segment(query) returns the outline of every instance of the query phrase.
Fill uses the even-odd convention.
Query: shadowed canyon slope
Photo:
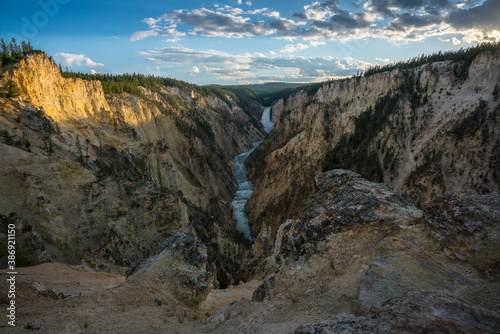
[[[3,80],[12,80],[22,95],[13,99],[2,99],[3,111],[0,121],[0,129],[9,142],[0,145],[2,160],[0,178],[3,190],[0,196],[0,212],[6,220],[16,220],[26,247],[20,249],[33,264],[53,260],[76,264],[83,258],[102,269],[110,269],[114,266],[133,266],[144,258],[154,254],[161,243],[176,232],[188,233],[223,250],[232,249],[226,254],[234,260],[241,256],[244,247],[238,246],[239,234],[234,227],[230,203],[237,186],[233,177],[235,155],[250,148],[253,142],[262,138],[260,130],[254,127],[250,119],[234,101],[213,95],[203,96],[186,87],[161,87],[154,93],[142,88],[145,100],[128,94],[104,95],[100,81],[63,78],[56,64],[43,53],[36,51],[8,69]]]
[[[273,119],[278,122],[270,135],[248,160],[249,175],[255,186],[255,192],[247,207],[252,231],[256,237],[262,231],[262,240],[273,240],[279,226],[285,219],[297,217],[304,201],[314,190],[314,177],[323,170],[342,168],[353,170],[372,180],[387,183],[409,200],[418,205],[448,191],[467,190],[480,194],[500,189],[500,97],[497,92],[500,82],[500,51],[480,53],[468,67],[462,62],[445,61],[427,64],[414,69],[396,70],[327,83],[311,95],[301,91],[275,103],[272,109]]]

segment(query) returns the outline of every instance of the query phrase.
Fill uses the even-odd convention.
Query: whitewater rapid
[[[232,202],[233,212],[233,216],[236,221],[236,228],[253,244],[255,240],[255,236],[252,236],[248,222],[248,217],[245,211],[247,201],[251,198],[255,187],[247,176],[247,170],[245,165],[245,161],[250,154],[258,147],[261,142],[253,142],[253,148],[246,152],[240,154],[235,157],[236,168],[234,175],[238,185],[238,188]],[[271,107],[266,107],[262,113],[261,122],[266,132],[270,132],[275,124],[271,120]]]

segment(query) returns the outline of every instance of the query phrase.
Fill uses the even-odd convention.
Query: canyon
[[[500,99],[494,88],[500,86],[500,51],[480,53],[466,69],[462,63],[448,61],[431,63],[412,69],[396,70],[327,83],[311,94],[301,90],[283,100],[277,101],[272,108],[272,118],[277,123],[271,135],[248,159],[249,176],[255,186],[255,194],[248,203],[249,223],[255,236],[262,234],[260,239],[270,247],[281,223],[288,218],[297,218],[305,199],[315,191],[314,178],[319,173],[336,167],[353,170],[374,181],[387,183],[411,202],[420,205],[445,192],[466,190],[481,194],[500,190],[500,114]]]
[[[204,240],[215,248],[227,251],[219,261],[235,268],[244,249],[239,242],[239,232],[235,229],[230,203],[237,186],[233,177],[234,157],[264,136],[234,102],[227,103],[213,95],[203,97],[187,87],[161,87],[160,93],[144,90],[147,100],[128,94],[104,96],[100,82],[60,77],[58,66],[44,54],[38,52],[30,55],[14,66],[8,74],[22,94],[14,100],[3,99],[2,131],[22,144],[2,146],[1,183],[4,190],[0,196],[0,211],[4,220],[15,220],[22,242],[19,251],[33,264],[54,261],[76,264],[82,260],[101,270],[114,271],[133,266],[153,254],[166,238],[176,232],[183,232]],[[237,269],[220,271],[224,275],[236,274]],[[228,284],[233,282],[228,275]]]
[[[20,93],[15,97],[0,96],[0,161],[0,226],[1,268],[6,268],[7,225],[15,224],[17,242],[19,326],[12,328],[0,323],[1,330],[12,334],[35,328],[47,333],[87,332],[118,333],[396,333],[437,332],[492,333],[500,332],[500,175],[500,96],[500,51],[479,53],[470,63],[447,61],[327,82],[314,89],[299,89],[265,107],[256,100],[239,100],[227,90],[204,90],[182,82],[147,89],[139,85],[140,95],[104,93],[102,81],[65,78],[51,58],[37,50],[12,65],[4,66],[0,88],[12,83]],[[7,281],[2,278],[0,289],[5,292]],[[9,303],[3,294],[0,303]]]

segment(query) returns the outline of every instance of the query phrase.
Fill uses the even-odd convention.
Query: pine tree
[[[11,79],[7,81],[7,82],[3,88],[3,92],[2,95],[7,98],[11,98],[19,96],[20,94],[14,82]]]
[[[13,36],[9,45],[10,53],[10,57],[14,60],[17,58],[18,54],[18,48],[16,40]]]
[[[30,51],[27,42],[23,40],[21,43],[22,54],[25,55]]]
[[[6,61],[9,57],[10,55],[8,47],[3,38],[0,40],[1,55],[2,61],[6,63],[8,61]]]

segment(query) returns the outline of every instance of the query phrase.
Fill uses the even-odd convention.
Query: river
[[[246,158],[258,147],[261,142],[253,142],[253,148],[246,152],[240,154],[235,157],[236,168],[234,175],[238,185],[238,188],[232,201],[233,211],[233,216],[236,221],[236,227],[247,239],[254,243],[255,239],[251,234],[250,228],[248,222],[248,217],[245,211],[247,201],[251,198],[255,187],[247,176],[247,170],[245,164]],[[261,118],[261,122],[266,132],[270,132],[275,124],[271,120],[271,107],[266,107],[263,112]]]

